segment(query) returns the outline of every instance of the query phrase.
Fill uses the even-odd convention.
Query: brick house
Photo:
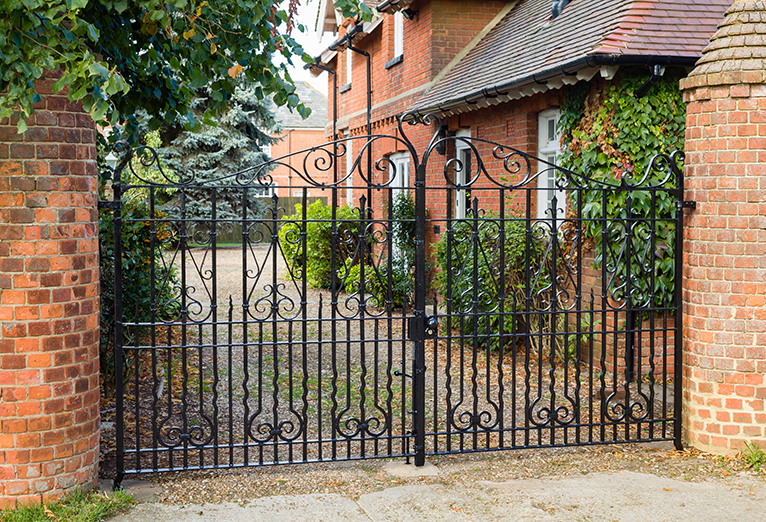
[[[554,164],[562,149],[557,128],[564,87],[587,81],[593,90],[604,90],[620,80],[624,70],[646,75],[645,91],[664,74],[683,77],[698,60],[729,5],[730,0],[637,2],[632,0],[554,2],[546,0],[460,2],[451,0],[382,1],[374,6],[380,15],[371,22],[355,25],[349,20],[339,20],[327,1],[320,8],[319,22],[325,30],[338,31],[339,37],[317,60],[320,66],[336,71],[328,92],[337,87],[337,108],[332,108],[333,94],[328,97],[329,112],[337,109],[337,137],[347,138],[353,157],[356,137],[368,134],[366,52],[370,62],[370,134],[398,135],[397,118],[401,113],[436,114],[441,120],[441,136],[458,138],[447,142],[446,149],[429,158],[425,186],[450,188],[445,178],[452,176],[452,183],[470,183],[465,174],[449,166],[456,159],[469,166],[477,151],[490,175],[504,176],[502,160],[492,162],[493,146],[475,141],[475,150],[459,138],[486,140],[504,144]],[[476,197],[482,210],[499,211],[497,198],[481,196],[491,192],[492,185],[478,178],[471,191],[447,190],[450,196],[427,199],[429,219],[434,223],[463,218],[471,204],[465,196]],[[553,190],[555,171],[541,164],[531,197],[520,191],[510,198],[511,211],[526,212],[534,219],[548,219],[553,197],[564,192]],[[377,140],[371,158],[387,157],[397,169],[391,187],[412,187],[411,161],[402,144],[394,140]],[[345,202],[358,205],[360,195],[367,192],[369,205],[379,213],[386,208],[388,194],[364,190],[365,183],[356,172],[348,180]],[[601,294],[601,271],[592,268],[594,252],[583,252],[581,292]],[[425,150],[434,132],[421,129],[419,134],[409,136],[419,154]],[[436,242],[445,225],[427,227],[427,245]],[[672,316],[666,338],[655,340],[668,348],[672,362]],[[566,213],[566,196],[556,198],[556,210],[562,218]],[[619,319],[608,319],[610,329]],[[383,179],[388,172],[376,172]]]
[[[301,159],[293,154],[299,151],[308,149],[324,142],[324,134],[327,121],[327,97],[305,82],[297,82],[296,87],[296,92],[304,105],[312,110],[311,115],[304,120],[297,112],[292,112],[284,107],[278,107],[275,111],[275,119],[282,125],[282,131],[273,135],[278,141],[271,146],[267,153],[273,158],[289,156],[270,173],[275,191],[279,197],[294,197],[302,195],[302,187],[307,184],[305,180],[299,178],[294,169],[303,170],[296,164]],[[329,180],[329,173],[310,165],[306,173],[317,183],[323,183]],[[309,188],[307,196],[313,196]]]
[[[320,55],[318,62],[337,73],[337,127],[340,137],[361,135],[367,133],[365,56],[347,49],[346,34],[352,33],[353,46],[371,55],[371,133],[395,136],[397,116],[407,111],[439,115],[445,134],[486,139],[506,144],[535,156],[555,158],[559,147],[555,129],[562,87],[580,82],[607,84],[619,76],[621,68],[636,66],[645,68],[647,78],[668,68],[689,68],[697,61],[731,1],[727,0],[638,2],[633,0],[578,0],[567,2],[545,0],[493,1],[415,0],[385,1],[373,5],[379,14],[372,22],[355,25],[349,20],[339,20],[329,1],[321,3],[318,22],[325,31],[338,31],[339,39]],[[403,148],[392,141],[375,150],[375,157],[388,156],[398,163]],[[445,162],[456,154],[451,150],[440,162],[430,161],[429,178],[440,176]],[[416,149],[424,150],[431,133],[414,138]],[[444,205],[429,203],[429,212],[446,213]],[[333,95],[328,96],[328,113],[332,113]],[[456,201],[454,211],[461,215],[461,202]],[[552,14],[552,3],[560,11],[555,19]],[[329,92],[333,92],[332,77]]]

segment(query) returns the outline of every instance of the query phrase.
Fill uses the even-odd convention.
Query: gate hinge
[[[697,206],[697,201],[686,200],[682,202],[682,207],[694,210],[696,210]]]
[[[98,209],[110,209],[115,210],[120,208],[120,202],[118,201],[105,201],[99,200],[98,203]]]

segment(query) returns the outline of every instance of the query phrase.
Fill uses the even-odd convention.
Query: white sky
[[[303,33],[295,29],[292,35],[304,48],[304,49],[310,56],[315,57],[321,54],[323,50],[334,41],[333,35],[329,33],[325,33],[321,38],[314,30],[315,22],[320,0],[301,0],[301,4],[298,10],[298,23],[304,25],[305,29]],[[309,72],[303,69],[304,62],[299,58],[293,60],[296,66],[290,68],[290,73],[294,81],[307,81],[312,87],[326,95],[328,90],[327,79],[327,73],[323,73],[314,79]]]

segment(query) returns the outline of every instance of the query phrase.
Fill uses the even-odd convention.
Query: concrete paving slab
[[[382,469],[389,474],[396,477],[408,478],[430,476],[435,476],[439,474],[439,468],[432,463],[426,462],[423,466],[418,467],[413,464],[407,464],[403,462],[390,462],[383,465]]]
[[[687,482],[641,473],[623,471],[593,473],[559,478],[521,479],[504,482],[479,481],[467,485],[447,486],[436,484],[399,486],[364,495],[355,500],[338,494],[320,494],[264,497],[241,505],[231,503],[199,505],[140,504],[130,513],[115,518],[112,522],[127,522],[276,521],[423,522],[432,520],[461,522],[475,520],[562,522],[567,521],[614,522],[679,521],[711,522],[725,520],[741,522],[763,522],[766,511],[766,484],[744,476],[733,485],[726,485],[719,482]]]
[[[232,503],[181,506],[162,504],[140,504],[129,513],[114,518],[109,522],[277,522],[314,521],[318,522],[359,521],[369,522],[370,520],[353,500],[336,494],[318,494],[312,495],[278,496],[254,500],[244,505]]]

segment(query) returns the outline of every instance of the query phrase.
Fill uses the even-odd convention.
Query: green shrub
[[[502,220],[490,212],[475,221],[469,218],[458,222],[441,237],[436,246],[435,261],[437,272],[434,282],[437,290],[443,299],[450,301],[450,311],[453,315],[464,316],[463,329],[466,334],[477,336],[479,346],[497,349],[500,343],[500,320],[504,321],[503,328],[506,335],[537,329],[535,325],[527,324],[526,320],[535,321],[541,316],[513,314],[524,310],[528,291],[533,302],[538,304],[550,279],[550,267],[544,256],[543,242],[534,231],[527,229],[527,221],[509,216]],[[527,248],[529,246],[530,281],[528,290],[526,278]],[[500,295],[504,297],[503,315],[500,314]],[[504,266],[501,266],[501,244],[504,252]]]
[[[412,302],[412,293],[414,289],[414,283],[413,264],[406,264],[404,257],[393,257],[392,262],[392,275],[390,279],[391,291],[391,304],[393,308],[406,306]],[[374,299],[371,304],[378,307],[384,307],[389,300],[389,283],[387,259],[383,258],[381,262],[381,266],[377,269],[370,265],[366,265],[364,291],[366,295],[372,295]],[[343,276],[344,284],[344,290],[349,294],[357,293],[360,289],[361,268],[359,264],[354,264],[348,268],[347,273]]]
[[[307,206],[305,223],[306,239],[306,276],[309,286],[316,288],[330,288],[334,276],[336,283],[341,284],[339,277],[345,274],[346,267],[354,258],[359,240],[359,231],[360,223],[358,211],[349,205],[336,208],[336,218],[338,237],[336,255],[336,274],[332,275],[332,207],[323,205],[321,199]],[[304,224],[302,215],[303,209],[301,204],[295,204],[295,214],[283,217],[279,231],[280,246],[292,273],[299,279],[303,277],[301,268],[303,255],[301,234]]]
[[[156,309],[156,319],[170,319],[177,308],[172,296],[172,288],[178,285],[173,267],[165,267],[158,248],[151,249],[151,230],[149,210],[141,200],[132,200],[122,204],[122,296],[123,322],[146,322],[151,318],[152,308]],[[101,315],[100,360],[104,394],[111,397],[115,390],[115,296],[114,292],[115,270],[115,254],[114,219],[112,210],[99,210],[99,235],[101,290]],[[123,382],[127,382],[132,376],[135,368],[135,350],[123,351]],[[124,329],[124,345],[129,346],[135,335],[141,336],[144,332]],[[151,266],[152,256],[155,262],[155,304],[151,298]],[[171,232],[160,225],[156,231],[159,242]],[[165,215],[156,211],[154,219],[162,219]]]
[[[375,300],[372,304],[382,308],[390,299],[392,308],[402,307],[412,303],[414,287],[415,221],[416,216],[413,199],[408,192],[402,192],[392,201],[391,226],[392,244],[390,250],[387,244],[381,255],[373,261],[373,256],[366,256],[365,283],[364,292],[374,296]],[[347,293],[352,294],[360,290],[361,268],[355,263],[344,276],[344,288]],[[391,253],[391,276],[388,275],[388,257]]]

